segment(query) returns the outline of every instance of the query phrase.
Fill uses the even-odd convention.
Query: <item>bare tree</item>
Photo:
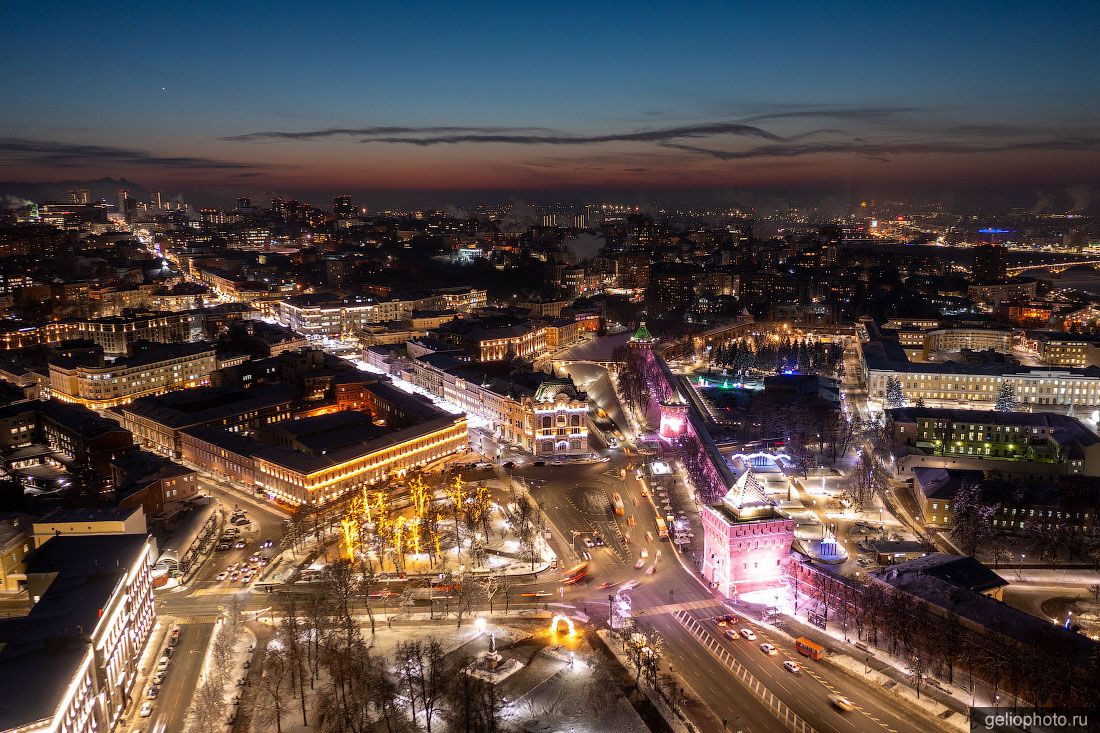
[[[306,683],[306,641],[302,639],[304,625],[295,598],[291,596],[283,603],[281,624],[282,634],[286,641],[287,661],[291,670],[291,682],[292,690],[296,688],[301,702],[302,722],[303,726],[308,726],[305,689]]]
[[[355,622],[352,612],[352,600],[356,593],[356,581],[354,569],[348,561],[340,561],[329,566],[326,571],[324,579],[324,595],[331,607],[345,633],[345,647],[350,649],[354,636],[358,634],[358,626]]]
[[[364,605],[370,625],[372,643],[375,636],[376,630],[376,623],[374,615],[373,600],[372,594],[375,586],[376,577],[372,565],[365,563],[360,563],[360,569],[361,573],[359,583],[357,588],[359,597]]]
[[[952,510],[951,535],[965,555],[973,556],[979,547],[984,546],[993,537],[992,519],[996,511],[996,506],[985,503],[980,483],[964,481],[955,494]]]
[[[436,638],[429,638],[426,644],[419,640],[399,643],[395,651],[394,661],[406,693],[413,719],[416,720],[416,702],[418,701],[425,720],[426,733],[431,733],[433,719],[446,688],[443,649]]]
[[[482,594],[487,600],[490,614],[493,612],[493,597],[501,590],[501,576],[495,573],[490,573],[479,580]]]
[[[456,600],[456,615],[457,617],[456,628],[460,628],[465,614],[471,611],[476,598],[477,588],[477,584],[471,580],[464,579],[458,589],[458,596]]]
[[[841,490],[857,509],[861,511],[871,506],[874,495],[884,486],[885,477],[877,458],[866,450],[861,453],[856,464],[841,483]]]
[[[277,733],[281,733],[282,720],[287,708],[287,700],[284,694],[290,672],[290,665],[285,652],[278,648],[271,648],[267,651],[264,661],[264,668],[257,685],[257,717],[266,723],[274,722]]]
[[[204,680],[196,689],[192,698],[191,719],[191,733],[218,733],[223,729],[226,713],[226,709],[224,692],[226,679],[223,672],[224,668],[211,665]]]
[[[503,702],[494,685],[472,676],[465,671],[473,661],[467,657],[460,667],[460,671],[452,675],[445,691],[446,702],[445,715],[449,730],[455,733],[497,733],[500,729],[500,713]]]

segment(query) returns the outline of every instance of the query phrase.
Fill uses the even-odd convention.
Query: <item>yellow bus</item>
[[[669,536],[667,525],[663,517],[657,516],[655,520],[658,535],[660,539],[667,540]]]

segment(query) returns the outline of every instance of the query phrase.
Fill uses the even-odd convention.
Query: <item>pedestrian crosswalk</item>
[[[713,599],[702,599],[698,600],[672,604],[668,604],[646,608],[644,610],[646,615],[650,615],[682,612],[713,608],[716,612],[721,611],[725,612],[725,608]]]

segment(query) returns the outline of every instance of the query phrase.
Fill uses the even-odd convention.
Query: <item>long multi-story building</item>
[[[951,468],[977,468],[1007,474],[1033,474],[1100,475],[1100,438],[1081,422],[1070,416],[1047,412],[1034,413],[914,407],[887,410],[895,441],[908,449],[907,454],[898,458],[899,468],[904,471],[915,466],[931,466]]]
[[[402,375],[404,379],[486,423],[497,440],[543,457],[578,455],[589,453],[587,410],[589,406],[587,395],[578,389],[569,377],[559,378],[538,372],[492,376],[446,353],[436,353],[405,361]]]
[[[204,426],[183,428],[178,439],[183,460],[229,479],[245,489],[293,504],[324,504],[353,491],[409,472],[467,448],[467,426],[465,414],[451,414],[431,404],[427,399],[406,393],[372,377],[343,380],[337,386],[337,412],[290,420],[275,420],[256,430],[253,438],[221,428]]]
[[[935,529],[950,529],[953,524],[957,493],[966,484],[978,484],[982,502],[990,508],[989,521],[994,531],[1017,532],[1041,529],[1052,530],[1072,526],[1088,534],[1093,531],[1097,519],[1095,508],[1079,498],[1079,493],[1071,487],[1062,486],[1054,480],[987,479],[980,470],[919,467],[912,470],[912,492],[921,512],[925,526]]]
[[[50,386],[53,397],[62,401],[80,404],[95,409],[106,409],[128,403],[140,397],[159,394],[170,391],[206,385],[217,364],[214,346],[203,342],[195,342],[153,348],[131,357],[120,358],[109,364],[90,365],[65,357],[56,357],[49,362]]]
[[[111,487],[111,460],[134,445],[131,434],[116,422],[77,405],[35,400],[0,406],[0,447],[5,453],[4,462],[7,470],[27,484],[35,485],[39,480],[34,467],[38,465],[55,465],[65,472],[58,479],[72,485],[74,480],[92,494]],[[47,451],[35,450],[33,446],[40,446]]]
[[[168,344],[185,343],[197,340],[202,336],[202,311],[174,312],[159,312],[143,311],[116,316],[80,321],[77,326],[77,337],[91,340],[103,347],[105,353],[109,355],[121,355],[131,353],[134,343],[143,341]]]
[[[952,361],[933,363],[914,363],[909,361],[901,345],[895,341],[874,340],[862,344],[863,369],[870,399],[881,404],[885,401],[887,384],[892,380],[899,380],[906,401],[914,402],[920,399],[928,406],[961,406],[979,409],[993,407],[1003,384],[1011,388],[1017,410],[1066,412],[1070,410],[1091,412],[1100,409],[1100,368],[1050,368],[997,363],[960,363]]]
[[[429,332],[432,337],[458,346],[471,352],[477,361],[497,361],[516,358],[530,360],[544,353],[547,347],[546,325],[538,320],[516,319],[505,316],[494,316],[489,318],[455,320]]]
[[[451,288],[420,296],[401,298],[379,298],[364,296],[342,298],[335,295],[322,293],[294,296],[279,301],[276,306],[276,316],[282,324],[305,336],[332,336],[351,335],[377,324],[413,319],[416,312],[464,312],[486,305],[486,291],[469,288]]]
[[[153,540],[145,534],[55,537],[25,557],[26,589],[34,604],[26,616],[0,620],[0,731],[24,733],[101,733],[115,730],[127,706],[133,704],[139,661],[156,620],[149,569],[155,560]]]
[[[1028,331],[1021,340],[1024,345],[1034,351],[1045,365],[1064,367],[1082,368],[1090,366],[1100,366],[1100,338],[1086,335],[1044,331]]]
[[[443,415],[410,427],[382,434],[358,426],[352,430],[325,429],[330,421],[344,412],[296,421],[300,430],[315,428],[306,444],[308,448],[275,445],[244,437],[217,428],[192,428],[184,430],[181,438],[182,456],[185,460],[271,498],[294,504],[325,504],[355,490],[397,477],[447,456],[464,451],[467,445],[467,428],[465,415]]]
[[[260,428],[291,418],[293,405],[301,391],[289,384],[271,383],[245,389],[232,387],[206,387],[170,392],[162,395],[143,397],[113,410],[120,418],[123,426],[130,431],[140,445],[170,456],[178,456],[181,450],[180,435],[183,429],[199,427],[216,427],[235,433],[247,435]]]

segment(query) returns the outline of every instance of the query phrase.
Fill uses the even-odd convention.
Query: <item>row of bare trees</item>
[[[439,642],[432,638],[400,642],[391,658],[372,653],[375,623],[369,600],[373,581],[363,580],[349,563],[338,563],[328,570],[323,594],[301,598],[289,595],[281,604],[274,643],[269,644],[263,659],[263,672],[256,686],[256,719],[260,724],[270,726],[280,733],[289,721],[300,716],[301,724],[325,733],[343,731],[354,733],[431,731],[443,724],[448,731],[497,731],[502,702],[494,687],[461,671],[471,660],[448,661]],[[364,635],[355,611],[360,605],[368,610],[370,637]]]
[[[1041,635],[1025,647],[996,632],[983,631],[954,613],[935,609],[910,595],[877,583],[865,584],[812,569],[799,575],[798,592],[809,597],[828,620],[841,623],[846,630],[853,629],[857,638],[905,660],[912,683],[918,694],[930,676],[973,690],[977,680],[986,683],[991,694],[1010,693],[1015,702],[1028,702],[1034,705],[1076,706],[1100,698],[1100,653],[1095,652],[1087,667],[1081,667],[1082,640],[1054,625],[1044,627]]]

